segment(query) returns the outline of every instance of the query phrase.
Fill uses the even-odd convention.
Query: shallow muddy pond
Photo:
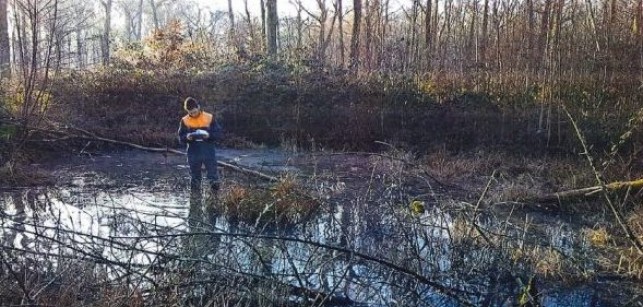
[[[513,306],[518,304],[529,286],[538,287],[536,299],[544,306],[606,306],[595,286],[579,283],[560,287],[546,281],[527,282],[533,275],[514,255],[536,241],[554,257],[573,258],[583,253],[587,243],[571,226],[559,221],[532,233],[523,226],[504,223],[489,215],[467,215],[468,204],[436,194],[423,200],[422,212],[411,212],[405,204],[413,199],[398,176],[373,168],[366,178],[355,176],[317,176],[301,181],[320,206],[311,214],[295,216],[286,224],[231,217],[222,204],[232,185],[270,190],[267,184],[245,181],[222,169],[224,186],[217,201],[211,202],[208,193],[196,196],[187,190],[187,172],[183,158],[144,153],[123,153],[116,157],[94,157],[68,161],[60,171],[60,184],[51,187],[5,189],[0,194],[2,225],[0,239],[3,249],[15,252],[38,263],[49,262],[53,268],[61,258],[102,264],[112,280],[122,280],[126,275],[130,286],[146,289],[159,289],[168,284],[181,284],[182,295],[193,300],[205,299],[217,292],[207,287],[215,280],[235,281],[239,297],[270,291],[271,295],[291,304],[382,306],[457,306],[474,305]],[[293,172],[304,178],[310,169],[298,168],[296,160],[283,153],[255,151],[227,151],[220,154],[224,160],[276,173]],[[172,279],[170,275],[187,267],[191,273],[183,281]],[[543,265],[556,266],[552,259],[542,259]],[[267,199],[260,207],[269,208],[273,203]],[[504,239],[493,238],[492,234],[501,232]],[[593,264],[587,262],[582,268],[589,270]],[[466,223],[467,217],[477,223]]]

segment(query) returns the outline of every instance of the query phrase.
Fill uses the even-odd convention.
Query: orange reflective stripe
[[[212,122],[213,118],[212,114],[206,112],[202,112],[196,117],[192,117],[188,115],[184,116],[182,120],[186,127],[193,129],[204,128],[208,128]]]

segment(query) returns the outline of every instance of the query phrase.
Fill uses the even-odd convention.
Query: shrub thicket
[[[373,75],[356,78],[342,71],[330,71],[263,60],[224,67],[197,73],[115,68],[104,71],[70,75],[59,79],[54,91],[59,120],[89,129],[101,135],[149,145],[176,146],[175,135],[179,119],[183,114],[181,102],[186,96],[193,96],[203,101],[207,110],[215,110],[227,133],[274,146],[285,141],[304,147],[314,144],[334,148],[373,149],[374,141],[385,141],[420,150],[437,146],[455,149],[468,149],[480,146],[502,147],[523,152],[561,151],[574,152],[577,142],[562,106],[566,107],[581,123],[589,141],[599,148],[606,148],[627,129],[627,123],[635,110],[640,94],[627,95],[628,88],[597,87],[593,83],[559,84],[555,86],[536,85],[526,88],[515,88],[491,83],[485,88],[468,88],[453,76],[432,76],[420,81],[389,75]]]

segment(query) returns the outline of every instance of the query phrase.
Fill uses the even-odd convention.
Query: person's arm
[[[208,135],[208,140],[212,142],[220,140],[222,135],[222,129],[220,125],[217,120],[213,117],[209,127],[208,127],[206,131],[208,132],[209,136]]]
[[[185,144],[192,141],[192,138],[188,135],[191,133],[191,129],[186,126],[183,121],[182,119],[180,122],[180,126],[178,131],[178,135],[179,141],[181,144]]]

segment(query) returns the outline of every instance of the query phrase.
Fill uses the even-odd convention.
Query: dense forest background
[[[215,3],[229,10],[209,10],[192,1],[151,0],[49,1],[1,0],[0,5],[0,63],[3,79],[1,107],[2,165],[15,162],[25,148],[69,148],[70,139],[52,132],[64,125],[147,145],[177,147],[174,134],[177,119],[182,115],[181,100],[194,95],[218,115],[233,143],[294,144],[299,147],[317,147],[372,149],[376,140],[422,151],[438,146],[454,150],[488,146],[524,153],[576,153],[581,150],[570,119],[578,121],[581,132],[598,154],[618,152],[633,164],[641,141],[638,130],[643,72],[643,1],[492,0],[440,1],[341,0],[291,1],[259,0],[260,14],[251,13],[252,0]],[[293,13],[278,15],[285,6]]]

